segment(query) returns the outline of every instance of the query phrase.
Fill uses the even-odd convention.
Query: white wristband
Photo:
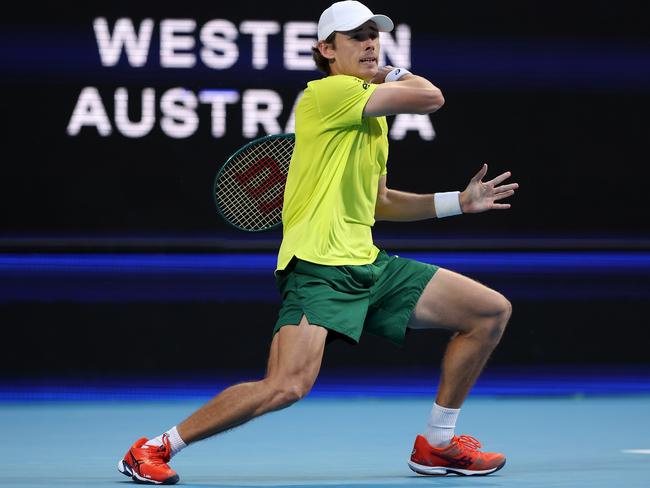
[[[387,82],[393,82],[398,80],[402,77],[406,75],[411,73],[410,71],[404,68],[395,68],[389,72],[386,76],[384,81]]]
[[[435,193],[434,196],[435,211],[438,218],[442,218],[462,214],[462,210],[460,204],[460,192],[458,191],[451,192]]]

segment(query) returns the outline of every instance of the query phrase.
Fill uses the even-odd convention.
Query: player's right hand
[[[389,72],[393,70],[395,68],[392,66],[388,65],[380,68],[379,69],[377,73],[370,81],[370,83],[376,84],[380,84],[384,83],[385,79],[385,78]]]

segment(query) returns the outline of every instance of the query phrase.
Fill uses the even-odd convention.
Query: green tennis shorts
[[[276,282],[282,297],[282,304],[274,330],[274,334],[284,325],[297,325],[304,314],[310,324],[322,326],[336,334],[330,334],[328,339],[341,338],[357,344],[363,331],[383,337],[399,345],[403,344],[409,319],[418,300],[426,285],[439,267],[412,260],[389,255],[382,250],[373,264],[364,265],[336,266],[321,265],[294,258],[284,270],[276,272]]]

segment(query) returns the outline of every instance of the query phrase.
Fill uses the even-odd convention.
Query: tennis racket
[[[223,219],[232,226],[242,231],[257,232],[271,230],[281,224],[284,189],[295,140],[295,134],[278,134],[255,139],[242,147],[228,158],[216,175],[214,183],[214,198],[217,209]]]

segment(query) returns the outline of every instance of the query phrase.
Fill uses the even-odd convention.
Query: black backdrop
[[[242,97],[244,90],[265,89],[278,93],[284,105],[278,123],[283,130],[297,94],[318,72],[310,70],[289,70],[282,65],[286,22],[315,21],[326,2],[220,3],[160,1],[77,6],[38,6],[2,19],[1,107],[4,154],[2,166],[2,231],[5,235],[110,233],[115,234],[173,232],[177,234],[216,233],[227,230],[215,215],[210,193],[213,175],[227,155],[251,137],[242,135]],[[430,118],[437,137],[428,142],[412,131],[391,143],[389,185],[406,190],[428,192],[461,188],[484,161],[491,165],[490,174],[511,169],[522,188],[511,212],[430,224],[380,224],[378,231],[405,231],[433,236],[448,233],[475,234],[648,236],[645,189],[650,173],[646,148],[649,133],[650,83],[650,39],[641,2],[499,2],[492,4],[443,1],[430,4],[369,1],[372,10],[390,14],[397,24],[408,25],[411,67],[441,87],[448,103]],[[201,60],[200,28],[215,18],[228,20],[236,29],[246,20],[276,20],[281,32],[268,36],[268,65],[263,69],[252,69],[252,36],[240,32],[235,42],[240,53],[230,69],[210,69]],[[160,97],[178,86],[197,96],[203,90],[236,90],[240,101],[228,106],[225,136],[211,136],[210,104],[197,104],[198,127],[188,138],[172,139],[161,128]],[[116,66],[103,66],[92,22],[104,17],[112,33],[118,18],[130,19],[136,28],[146,19],[154,21],[148,58],[143,67],[131,67],[123,52]],[[197,26],[189,33],[195,48],[177,51],[196,55],[195,68],[163,68],[158,54],[161,21],[165,19],[192,19]],[[155,125],[146,136],[129,139],[116,129],[113,98],[119,87],[128,89],[130,118],[136,122],[142,114],[141,95],[145,88],[155,89]],[[85,87],[96,87],[113,130],[111,135],[103,138],[94,127],[84,126],[74,137],[65,132],[78,99]]]

